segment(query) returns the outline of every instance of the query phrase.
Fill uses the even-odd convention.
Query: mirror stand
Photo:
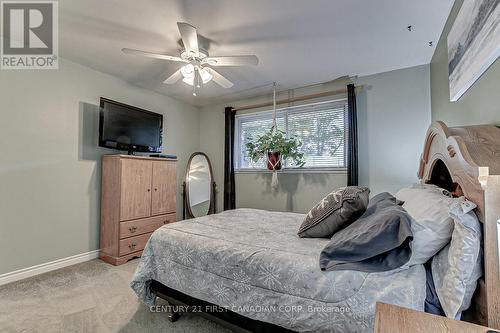
[[[217,186],[215,180],[213,183],[212,181],[213,200],[213,204],[211,205],[209,213],[207,215],[213,214],[217,213]],[[181,187],[182,187],[183,199],[183,211],[182,216],[184,221],[186,219],[187,211],[187,206],[188,204],[186,198],[187,198],[186,193],[186,182],[184,181]],[[192,215],[191,217],[187,217],[190,218],[194,218]]]
[[[204,216],[216,213],[216,192],[217,190],[213,175],[212,167],[209,158],[205,153],[199,152],[194,152],[191,156],[188,162],[186,172],[185,179],[182,186],[183,194],[183,219],[187,219]]]

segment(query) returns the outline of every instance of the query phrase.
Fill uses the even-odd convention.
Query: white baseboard
[[[80,263],[98,258],[99,250],[95,250],[89,252],[80,254],[65,258],[60,259],[53,261],[18,270],[2,274],[0,274],[0,286],[8,283],[13,282],[58,269]]]

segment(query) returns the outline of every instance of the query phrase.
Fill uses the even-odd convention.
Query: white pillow
[[[424,264],[450,242],[453,229],[453,220],[449,215],[450,207],[457,199],[452,198],[448,191],[442,189],[434,185],[422,184],[417,184],[404,188],[395,195],[397,199],[404,201],[403,207],[413,218],[411,227],[413,234],[413,240],[411,244],[412,255],[405,267],[417,264]]]
[[[476,216],[472,210],[477,206],[473,203],[467,200],[463,200],[454,204],[449,214],[453,217],[455,226],[452,236],[451,243],[442,250],[433,258],[431,268],[436,291],[442,307],[447,317],[454,318],[469,307],[474,292],[477,284],[477,280],[481,277],[482,273],[481,236],[481,226]]]

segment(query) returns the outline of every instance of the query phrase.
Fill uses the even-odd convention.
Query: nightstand
[[[377,302],[376,307],[376,313],[374,333],[391,333],[414,332],[429,333],[427,332],[438,333],[478,333],[497,332],[488,328],[463,321],[459,321],[444,317],[434,315],[397,306],[383,303]]]

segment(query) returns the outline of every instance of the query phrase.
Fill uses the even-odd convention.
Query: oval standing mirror
[[[185,197],[185,202],[184,206],[185,210],[185,217],[188,218],[199,217],[214,213],[215,205],[214,200],[215,182],[213,182],[213,177],[211,164],[206,154],[198,152],[191,155],[187,167],[184,189]]]

